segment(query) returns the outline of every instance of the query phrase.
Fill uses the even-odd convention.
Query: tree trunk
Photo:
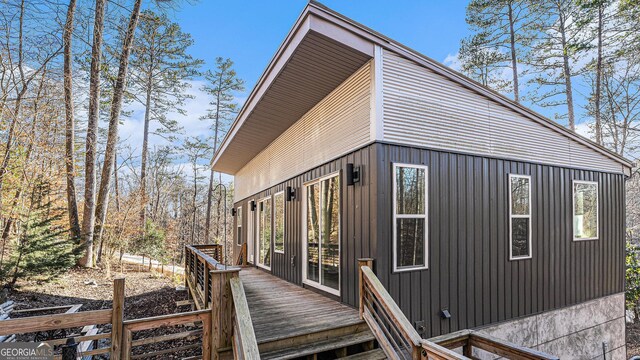
[[[513,75],[513,84],[514,98],[515,102],[519,103],[519,96],[518,73],[517,60],[515,39],[515,35],[513,15],[512,2],[508,2],[508,11],[510,31],[510,41],[511,59]]]
[[[74,154],[75,132],[74,111],[72,81],[72,37],[74,26],[74,14],[76,6],[76,0],[70,0],[68,8],[66,21],[63,34],[64,50],[64,63],[63,67],[64,79],[65,121],[65,161],[67,201],[70,237],[76,242],[80,240],[80,228],[75,181],[75,158]]]
[[[601,103],[601,88],[602,66],[602,56],[603,19],[604,13],[603,5],[601,2],[598,6],[598,37],[596,69],[596,86],[594,98],[595,116],[595,129],[596,143],[602,146],[603,142],[602,136],[601,113],[600,109]]]
[[[147,76],[145,107],[144,127],[143,134],[142,154],[141,163],[140,183],[141,195],[141,204],[140,215],[143,237],[146,233],[146,221],[147,199],[147,192],[146,188],[147,182],[147,176],[148,145],[151,103],[152,97],[153,83],[154,53],[154,49],[155,31],[151,38],[152,43],[150,44],[149,65]]]
[[[84,254],[79,261],[79,265],[86,267],[93,267],[93,239],[95,220],[95,213],[96,205],[95,201],[96,179],[96,161],[97,155],[96,151],[99,116],[100,92],[100,74],[102,51],[104,20],[105,6],[106,0],[96,0],[93,39],[90,73],[89,107],[88,122],[86,138],[85,171],[85,180],[84,203],[82,227],[82,239],[81,243],[84,247]]]
[[[129,58],[140,13],[141,4],[142,0],[136,0],[129,21],[128,27],[122,47],[118,73],[113,92],[113,96],[111,105],[107,140],[107,144],[105,152],[105,160],[103,165],[99,190],[96,212],[96,217],[99,223],[99,228],[97,234],[101,239],[103,225],[106,219],[108,201],[112,174],[115,168],[116,152],[118,137],[118,128],[124,93],[126,88],[126,79],[128,70]]]
[[[213,151],[215,155],[217,149],[220,129],[220,101],[223,73],[221,70],[218,81],[218,87],[216,97],[216,110],[214,130],[214,142]],[[213,183],[214,171],[213,168],[211,170],[209,188],[208,190],[207,207],[205,223],[205,243],[209,243],[211,220],[211,204],[213,193]],[[218,199],[216,209],[216,230],[215,234],[216,238],[219,238],[219,225],[221,212],[220,199]]]
[[[194,160],[194,184],[193,203],[193,207],[192,209],[193,211],[191,229],[191,244],[196,244],[195,239],[196,218],[197,206],[196,208],[197,196],[197,162],[198,161]]]
[[[567,105],[568,115],[568,125],[571,130],[575,132],[575,122],[574,109],[572,89],[571,72],[569,61],[569,56],[568,51],[569,51],[566,40],[566,35],[565,20],[564,15],[560,9],[560,29],[563,53],[563,72],[565,83],[565,89]]]
[[[2,199],[4,178],[11,157],[11,153],[13,142],[13,138],[15,134],[15,129],[21,108],[22,99],[27,90],[28,82],[25,82],[25,76],[23,66],[23,34],[25,4],[24,0],[22,0],[20,6],[19,24],[18,45],[18,69],[22,86],[21,90],[17,92],[13,113],[11,116],[11,120],[7,134],[5,150],[0,168],[0,216],[2,213]]]
[[[210,170],[210,175],[208,191],[207,196],[207,203],[205,223],[205,243],[210,243],[209,239],[210,235],[211,219],[211,215],[212,199],[214,186],[214,180],[215,172],[212,166]],[[216,141],[214,139],[214,153],[215,151],[215,145]],[[216,238],[218,235],[216,232]]]

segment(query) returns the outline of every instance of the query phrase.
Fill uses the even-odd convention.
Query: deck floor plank
[[[243,268],[240,272],[240,277],[243,283],[257,341],[261,343],[324,330],[361,323],[358,310],[331,299],[278,278],[259,269],[253,268]]]

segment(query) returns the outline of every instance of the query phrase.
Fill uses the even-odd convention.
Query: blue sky
[[[233,1],[201,0],[190,4],[185,1],[177,10],[169,12],[170,17],[181,25],[184,31],[190,33],[195,41],[189,53],[206,62],[202,70],[215,67],[215,58],[219,56],[233,59],[238,76],[246,81],[245,92],[236,95],[239,103],[244,101],[307,3],[307,0],[271,1]],[[444,1],[408,0],[387,1],[379,0],[360,1],[349,0],[324,0],[323,4],[373,29],[442,63],[450,64],[444,60],[457,54],[461,39],[471,34],[464,19],[467,0]],[[199,88],[204,84],[202,79],[195,79],[189,92],[194,98],[185,104],[186,116],[172,114],[184,128],[184,136],[211,136],[207,122],[198,120],[206,111],[209,99]],[[142,140],[142,133],[144,108],[138,106],[133,108],[133,116],[122,125],[122,135],[137,154]],[[562,107],[547,110],[533,105],[532,109],[552,119],[555,111],[567,111]],[[577,94],[580,90],[576,87],[577,112],[577,123],[582,122],[580,104],[585,101]],[[161,138],[153,136],[150,140],[151,145],[169,145]],[[584,123],[578,125],[578,132],[587,135],[587,128]]]
[[[224,1],[202,0],[194,5],[182,5],[181,9],[174,14],[175,18],[185,30],[193,35],[195,42],[192,51],[193,55],[206,61],[212,67],[216,56],[230,57],[234,60],[238,74],[244,79],[249,87],[253,86],[308,1],[303,0],[289,1]],[[390,1],[374,0],[362,1],[332,0],[321,3],[438,61],[442,61],[449,55],[457,52],[460,39],[468,34],[467,26],[465,22],[465,9],[467,1]]]

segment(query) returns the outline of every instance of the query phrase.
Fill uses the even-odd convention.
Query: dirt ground
[[[8,293],[8,298],[16,303],[15,309],[30,309],[62,305],[83,304],[80,311],[84,311],[111,308],[113,287],[113,280],[118,277],[125,277],[125,302],[124,315],[125,319],[134,319],[190,311],[190,306],[177,307],[175,302],[186,299],[186,291],[176,291],[176,286],[182,285],[180,281],[154,272],[148,272],[146,268],[137,265],[125,264],[121,267],[114,264],[110,273],[103,269],[94,269],[74,268],[54,281],[44,282],[32,280],[19,282],[14,290]],[[199,339],[189,338],[159,344],[138,347],[133,349],[133,354],[146,353],[151,351],[192,344]],[[184,327],[162,328],[134,333],[134,339],[143,338],[196,329],[192,327]],[[179,352],[173,355],[167,354],[160,358],[181,358],[199,353],[192,350]],[[18,341],[35,341],[36,333],[19,336]],[[101,329],[105,332],[110,331],[110,324]],[[44,334],[39,334],[39,341]],[[70,329],[71,333],[78,329]]]

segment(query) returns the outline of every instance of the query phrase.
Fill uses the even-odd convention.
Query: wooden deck
[[[240,272],[240,277],[244,286],[246,296],[258,344],[274,341],[306,334],[319,332],[361,323],[358,310],[278,278],[263,271],[255,268],[243,268]]]

